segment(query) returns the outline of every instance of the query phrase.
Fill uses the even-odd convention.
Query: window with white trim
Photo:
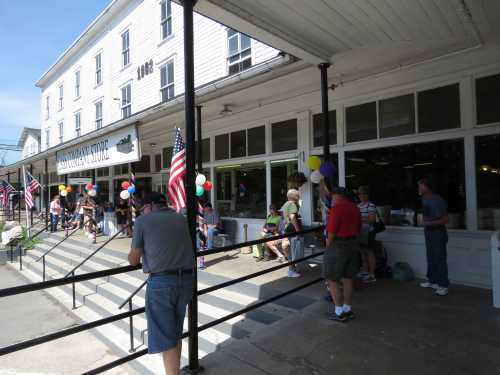
[[[75,74],[75,98],[79,98],[80,96],[80,71],[76,71]]]
[[[47,96],[46,99],[46,119],[49,119],[50,115],[50,96]]]
[[[95,103],[95,117],[96,115],[95,121],[96,129],[98,129],[102,128],[102,101],[100,101]]]
[[[167,38],[171,35],[172,35],[172,17],[171,4],[171,0],[164,0],[160,3],[161,13],[161,23],[160,21],[161,29],[161,34],[162,40],[166,39]]]
[[[59,86],[59,110],[62,110],[63,108],[63,104],[64,88],[62,84],[60,85]]]
[[[47,150],[50,146],[50,128],[46,128],[48,129],[45,129],[45,142],[46,148]]]
[[[122,97],[121,104],[122,118],[126,118],[130,116],[131,114],[131,85],[130,83],[125,86],[121,88],[121,93]]]
[[[161,85],[160,90],[162,103],[174,97],[175,96],[174,89],[174,64],[172,60],[161,67],[160,70]]]
[[[78,137],[81,135],[81,114],[80,112],[76,112],[74,116],[75,116],[75,136]]]
[[[130,63],[130,49],[129,30],[128,30],[121,34],[122,44],[122,67],[127,67]]]
[[[97,85],[101,84],[102,80],[102,73],[101,62],[102,64],[101,57],[101,53],[99,53],[99,54],[95,56],[95,84]]]
[[[62,121],[58,123],[59,133],[59,143],[63,143],[64,139],[64,124]]]
[[[228,71],[229,75],[235,74],[240,72],[251,67],[252,66],[251,51],[251,38],[244,34],[238,32],[232,29],[227,29],[228,47]]]

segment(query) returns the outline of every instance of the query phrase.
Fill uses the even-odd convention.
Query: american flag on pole
[[[171,164],[170,167],[170,175],[168,189],[168,193],[170,200],[178,213],[181,209],[186,206],[186,198],[183,177],[186,173],[186,164],[185,145],[182,139],[181,130],[177,127],[176,132]]]
[[[11,192],[15,191],[14,187],[8,182],[4,180],[3,179],[0,183],[0,191],[2,195],[2,205],[5,207],[7,207],[9,200],[9,196]]]
[[[28,209],[29,209],[33,208],[34,204],[33,194],[37,189],[41,187],[41,184],[27,171],[26,170],[25,183],[25,203]]]

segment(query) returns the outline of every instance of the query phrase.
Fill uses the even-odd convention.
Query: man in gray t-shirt
[[[187,305],[191,300],[193,292],[193,274],[196,265],[193,244],[185,217],[171,210],[166,207],[166,198],[158,193],[152,193],[144,199],[144,204],[151,205],[151,212],[138,217],[135,222],[131,250],[128,256],[129,264],[138,265],[142,257],[143,271],[149,275],[146,292],[146,312],[148,332],[148,350],[149,354],[162,353],[166,374],[178,373],[180,365],[183,325]]]
[[[423,179],[418,182],[419,193],[422,197],[423,219],[424,231],[427,254],[427,281],[420,284],[423,287],[434,289],[436,295],[443,296],[447,295],[449,286],[447,260],[447,247],[448,237],[446,227],[448,221],[447,204],[439,195],[434,192],[428,179]]]

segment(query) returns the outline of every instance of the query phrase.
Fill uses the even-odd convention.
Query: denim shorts
[[[148,331],[148,353],[153,354],[167,351],[176,347],[182,335],[183,327],[187,304],[191,301],[193,289],[193,278],[191,275],[177,276],[171,276],[163,275],[149,278],[147,282],[146,297],[146,312]]]

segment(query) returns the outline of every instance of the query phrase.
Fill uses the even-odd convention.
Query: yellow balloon
[[[309,169],[314,170],[320,170],[321,160],[318,156],[310,156],[308,159],[308,165]]]
[[[58,187],[59,191],[65,190],[67,188],[63,185],[59,185]]]

